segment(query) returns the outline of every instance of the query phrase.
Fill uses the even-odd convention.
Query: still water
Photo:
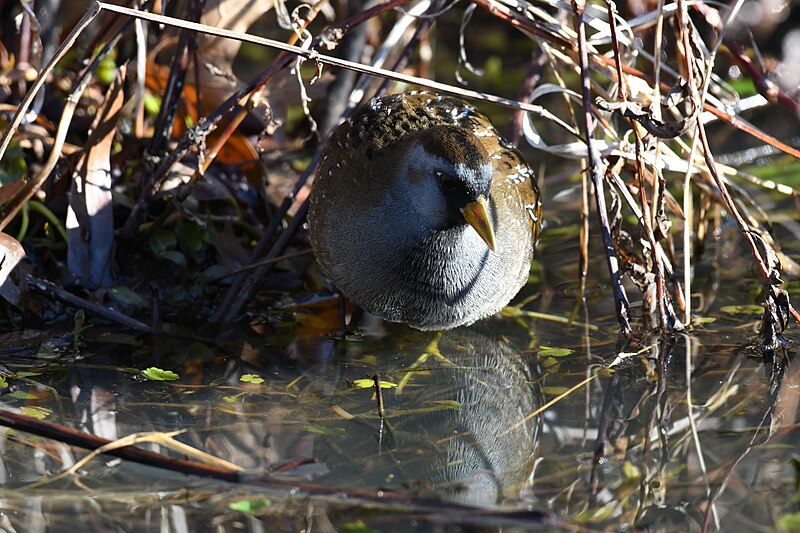
[[[263,314],[212,342],[198,328],[176,327],[155,339],[97,325],[83,330],[76,345],[70,331],[40,333],[4,354],[3,363],[17,374],[1,397],[3,408],[113,440],[137,433],[180,431],[175,440],[244,468],[244,483],[232,483],[176,473],[101,455],[66,476],[57,475],[87,455],[84,450],[15,430],[5,430],[0,445],[0,529],[7,531],[485,531],[619,530],[690,531],[749,531],[796,530],[797,511],[798,399],[800,375],[791,363],[791,349],[766,362],[752,347],[760,300],[749,261],[734,233],[722,231],[696,267],[698,319],[691,331],[666,340],[645,337],[633,352],[620,340],[603,261],[592,266],[586,305],[575,305],[577,255],[574,218],[551,216],[531,281],[517,300],[522,311],[441,334],[423,333],[364,317],[359,337],[340,341],[325,334],[336,326],[337,301],[293,292],[282,309]],[[137,446],[178,458],[189,457],[157,440]],[[146,379],[141,371],[151,367],[175,372],[177,380]]]

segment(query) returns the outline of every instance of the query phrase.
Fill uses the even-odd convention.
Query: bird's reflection
[[[474,326],[438,334],[417,332],[400,326],[386,325],[386,334],[359,342],[323,340],[315,344],[319,351],[338,355],[313,361],[314,342],[295,344],[308,358],[298,359],[289,348],[283,361],[278,361],[273,351],[259,355],[249,347],[248,357],[210,359],[180,366],[163,359],[159,364],[176,370],[181,378],[175,383],[139,382],[114,367],[97,365],[102,356],[96,355],[91,366],[72,369],[71,387],[59,394],[72,397],[74,408],[62,421],[111,439],[137,432],[185,430],[177,438],[184,443],[255,472],[266,472],[345,487],[380,487],[472,505],[493,505],[517,498],[532,472],[538,436],[537,418],[525,419],[540,404],[534,359],[502,336]],[[384,390],[384,419],[380,418],[370,391],[353,387],[354,380],[376,374],[403,387]],[[262,384],[243,383],[242,376],[262,375]],[[353,419],[335,416],[332,405],[355,415]],[[142,446],[163,453],[173,453],[153,442]],[[104,470],[110,463],[95,461],[93,469]],[[61,471],[69,462],[52,465],[52,471]]]
[[[393,437],[381,453],[385,478],[426,495],[434,495],[456,503],[479,505],[493,505],[517,497],[532,472],[537,442],[537,421],[525,419],[540,403],[532,359],[516,349],[508,339],[473,326],[436,334],[409,333],[406,339],[393,338],[393,345],[403,344],[403,349],[385,347],[374,353],[378,360],[383,361],[387,379],[401,382],[402,386],[384,392],[387,429]]]

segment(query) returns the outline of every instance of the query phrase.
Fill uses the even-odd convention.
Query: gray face
[[[462,128],[447,126],[437,126],[427,130],[420,135],[419,146],[425,151],[423,158],[426,162],[420,170],[430,179],[434,179],[439,192],[444,199],[444,211],[449,226],[465,223],[461,211],[466,205],[477,200],[481,195],[488,198],[492,176],[492,168],[488,154],[474,134]]]

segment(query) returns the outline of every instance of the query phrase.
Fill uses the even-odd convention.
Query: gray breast
[[[329,238],[316,240],[315,249],[320,265],[336,286],[354,302],[369,312],[389,321],[403,322],[422,330],[441,330],[469,324],[497,312],[510,301],[527,279],[532,253],[532,243],[520,243],[517,236],[526,235],[513,226],[526,219],[518,214],[500,217],[492,204],[491,209],[497,237],[497,250],[493,253],[473,229],[465,225],[415,236],[415,230],[388,227],[385,232],[373,231],[388,220],[403,221],[405,217],[394,212],[391,205],[360,209],[351,204],[333,210],[317,211],[315,223],[341,227],[324,233],[330,236],[347,235],[347,239]],[[339,216],[330,216],[331,211],[337,212]]]

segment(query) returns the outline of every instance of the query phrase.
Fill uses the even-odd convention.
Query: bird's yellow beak
[[[485,197],[481,194],[476,201],[471,202],[460,210],[466,222],[475,229],[478,234],[486,243],[492,251],[495,251],[495,235],[488,211],[488,204]]]

